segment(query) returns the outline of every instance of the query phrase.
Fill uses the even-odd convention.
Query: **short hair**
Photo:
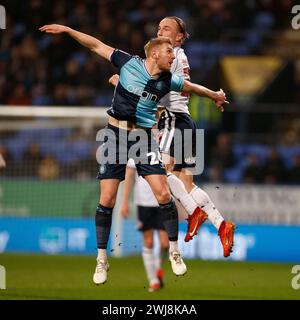
[[[180,18],[176,16],[168,16],[163,19],[169,19],[174,20],[177,24],[179,32],[183,34],[183,37],[182,42],[183,42],[187,39],[188,39],[190,35],[189,34],[186,30],[186,25],[184,21]]]
[[[148,58],[151,52],[154,47],[159,46],[165,43],[167,43],[171,45],[172,47],[172,43],[170,38],[168,37],[157,37],[149,40],[144,47],[145,54],[147,58]]]

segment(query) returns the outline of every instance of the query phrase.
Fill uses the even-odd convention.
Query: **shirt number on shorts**
[[[147,153],[147,157],[151,157],[150,161],[150,165],[155,165],[161,163],[162,161],[161,155],[159,151],[155,152],[151,152]]]

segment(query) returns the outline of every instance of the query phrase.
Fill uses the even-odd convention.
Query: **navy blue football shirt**
[[[142,127],[151,128],[156,122],[156,116],[157,106],[162,97],[171,91],[182,91],[184,82],[184,78],[180,76],[172,74],[171,72],[163,72],[156,77],[152,77],[147,70],[145,64],[145,60],[137,56],[133,56],[123,51],[116,49],[111,56],[111,62],[118,68],[120,77],[116,88],[114,94],[111,107],[107,113],[111,116],[119,120],[125,120],[130,121]]]

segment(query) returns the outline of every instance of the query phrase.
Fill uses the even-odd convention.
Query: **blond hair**
[[[167,37],[157,37],[149,40],[144,47],[145,54],[147,58],[149,57],[152,50],[152,49],[165,43],[172,45],[171,39]]]

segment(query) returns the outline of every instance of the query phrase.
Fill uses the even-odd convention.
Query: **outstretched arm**
[[[221,88],[219,91],[213,91],[205,87],[191,82],[185,79],[183,88],[183,92],[193,93],[197,95],[207,97],[213,100],[215,103],[218,109],[222,112],[224,111],[224,104],[228,104],[229,103],[226,99],[226,95]]]
[[[55,34],[66,33],[77,41],[82,45],[88,48],[92,51],[104,58],[110,61],[110,57],[114,50],[115,49],[105,44],[99,40],[93,37],[81,32],[75,30],[69,27],[62,25],[56,24],[52,24],[50,25],[46,25],[38,29],[43,32]]]

